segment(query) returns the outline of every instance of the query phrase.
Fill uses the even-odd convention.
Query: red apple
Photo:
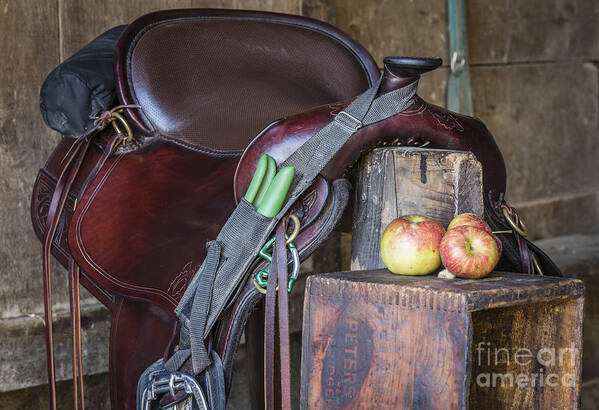
[[[444,228],[437,222],[427,217],[418,215],[406,215],[395,219],[387,226],[382,236],[380,247],[381,257],[384,263],[391,272],[404,275],[424,275],[432,273],[439,268],[441,261],[439,253],[439,246],[444,233]]]
[[[453,218],[448,227],[447,230],[448,231],[460,226],[472,226],[481,229],[490,234],[492,233],[491,228],[479,217],[475,214],[471,213],[463,213]]]
[[[453,218],[448,227],[447,230],[448,231],[460,226],[472,226],[481,229],[490,234],[492,234],[492,230],[486,222],[475,214],[471,213],[463,213]],[[493,235],[496,241],[499,248],[499,253],[501,253],[502,247],[501,240],[497,236]]]
[[[443,264],[447,270],[456,276],[469,279],[481,278],[492,272],[498,261],[501,253],[501,247],[500,243],[494,235],[483,230],[470,226],[459,226],[448,231],[441,241],[440,248],[440,254]]]

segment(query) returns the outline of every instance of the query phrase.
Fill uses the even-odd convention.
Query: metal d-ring
[[[544,276],[544,274],[539,262],[536,256],[531,251],[530,255],[535,269],[540,276]]]
[[[519,218],[517,218],[517,223],[513,220],[509,213],[507,206],[503,205],[505,206],[502,206],[502,212],[507,222],[513,230],[517,232],[520,236],[525,237],[528,235],[527,228],[523,221]]]
[[[287,246],[290,251],[292,259],[292,271],[289,277],[287,289],[290,294],[292,292],[293,286],[299,275],[300,262],[299,258],[299,254],[297,249],[293,243],[292,243]],[[253,279],[253,284],[258,291],[263,294],[266,294],[266,289],[268,276],[270,272],[270,265],[265,268],[257,272]],[[276,290],[279,291],[279,287],[277,284]]]
[[[290,214],[289,218],[294,224],[294,228],[291,234],[287,239],[286,241],[286,245],[288,245],[292,243],[298,235],[300,231],[300,223],[299,218],[294,214]]]
[[[126,143],[129,143],[133,141],[133,136],[132,131],[129,125],[125,119],[119,112],[116,111],[111,113],[111,114],[114,119],[110,122],[117,133],[118,134],[122,134],[122,132],[117,124],[117,120],[123,125],[125,129],[127,134],[127,138],[123,141]],[[122,112],[122,110],[118,111]]]

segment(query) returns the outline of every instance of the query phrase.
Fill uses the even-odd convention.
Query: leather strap
[[[522,272],[529,274],[534,274],[534,268],[531,257],[529,248],[526,241],[523,237],[516,233],[514,233],[518,246],[521,259],[522,267]]]
[[[73,349],[72,353],[74,393],[73,392],[74,402],[74,409],[85,409],[83,382],[82,355],[81,334],[80,304],[79,285],[80,270],[72,258],[69,261],[69,280],[70,302],[72,337],[72,343]]]
[[[287,271],[287,253],[285,239],[285,234],[287,222],[287,218],[283,218],[276,229],[273,258],[268,278],[267,287],[265,312],[265,357],[264,361],[265,367],[264,371],[265,405],[266,409],[275,410],[275,340],[276,302],[275,298],[278,292],[279,348],[281,395],[281,409],[286,410],[291,410],[290,375],[289,340],[288,312]]]
[[[69,190],[82,163],[86,152],[90,143],[88,139],[84,144],[81,139],[74,143],[75,147],[72,151],[68,153],[65,166],[59,178],[51,200],[46,223],[46,233],[43,244],[43,258],[42,263],[43,279],[45,327],[48,381],[49,387],[49,408],[55,410],[56,408],[56,387],[54,357],[53,340],[52,292],[51,275],[51,263],[50,259],[52,243],[67,199]]]
[[[526,239],[517,232],[512,229],[517,244],[521,262],[521,268],[523,273],[532,274],[535,272],[530,250],[528,246]],[[520,226],[520,220],[518,215],[515,209],[507,204],[504,200],[499,207],[506,209],[509,216],[516,225]]]
[[[281,408],[284,410],[291,410],[290,371],[290,352],[288,315],[288,292],[287,288],[288,278],[288,271],[286,241],[285,236],[287,219],[284,219],[277,227],[276,233],[275,246],[276,269],[273,273],[278,275],[278,287],[279,285],[278,298],[279,342],[281,393]]]
[[[43,244],[43,256],[42,265],[44,300],[44,309],[48,380],[49,388],[49,408],[56,410],[56,386],[53,341],[52,295],[51,272],[51,248],[69,193],[74,181],[77,176],[92,140],[97,134],[98,128],[88,134],[77,139],[65,157],[65,165],[59,177],[51,200],[46,223],[46,232]],[[79,295],[79,269],[73,260],[69,261],[70,268],[71,294],[71,316],[73,331],[73,351],[74,383],[79,386],[75,388],[74,397],[75,409],[84,406],[83,395],[83,382],[81,349]],[[102,154],[94,166],[90,175],[80,192],[84,192],[87,185],[97,174],[113,151],[123,140],[123,135],[117,134],[111,137]],[[81,398],[79,402],[78,393]]]
[[[265,301],[265,317],[264,338],[265,342],[264,351],[264,377],[265,409],[270,410],[274,410],[275,406],[275,393],[274,378],[275,356],[275,341],[276,289],[278,281],[278,276],[276,273],[278,259],[276,254],[277,250],[277,244],[275,239],[274,255],[272,260],[268,277]]]

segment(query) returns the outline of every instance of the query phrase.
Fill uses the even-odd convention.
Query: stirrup
[[[169,393],[174,397],[178,392],[183,391],[194,398],[195,409],[202,410],[210,410],[204,393],[198,382],[193,377],[181,372],[169,372],[162,370],[157,370],[149,374],[149,381],[138,400],[137,406],[139,410],[151,410],[155,408],[151,405],[157,400],[160,400],[164,394]]]
[[[210,410],[207,397],[200,384],[194,377],[179,371],[169,372],[164,367],[163,360],[160,359],[145,370],[138,382],[137,395],[137,410],[157,410],[162,409],[159,401],[164,397],[164,395],[170,393],[173,398],[178,393],[183,391],[187,394],[183,399],[169,404],[169,406],[188,399],[191,395],[193,398],[193,410]]]

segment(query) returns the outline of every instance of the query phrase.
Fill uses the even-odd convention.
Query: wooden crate
[[[308,279],[304,308],[301,408],[325,409],[356,408],[486,409],[503,408],[568,409],[577,407],[581,376],[583,285],[579,280],[495,272],[484,280],[440,279],[434,276],[412,277],[394,275],[385,270],[369,270],[316,275]]]

